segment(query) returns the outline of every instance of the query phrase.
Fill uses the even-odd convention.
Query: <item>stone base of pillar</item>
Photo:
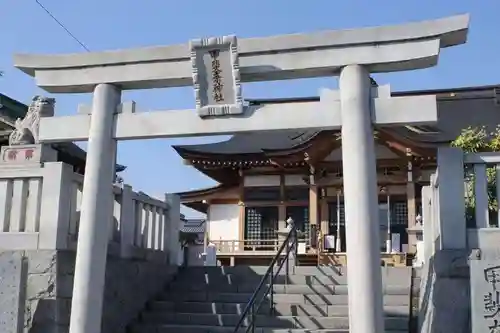
[[[33,326],[33,330],[43,324],[43,333],[53,333],[68,332],[70,315],[70,304],[73,293],[73,282],[76,255],[76,251],[64,250],[22,250],[3,252],[0,256],[11,258],[22,255],[29,278],[22,281],[20,287],[29,291],[25,306],[21,307],[24,311],[24,328],[29,331]],[[125,259],[109,254],[107,260],[102,324],[103,332],[124,332],[127,325],[131,323],[149,300],[163,289],[166,283],[173,278],[177,272],[177,267],[167,265],[163,262],[143,259]],[[12,313],[12,303],[6,302],[0,302],[0,313]],[[7,279],[14,271],[9,271],[3,277]]]
[[[424,333],[443,332],[449,332],[466,333],[471,332],[471,312],[470,289],[469,251],[465,250],[441,250],[429,258],[429,262],[426,262],[421,270],[421,281],[419,295],[420,299],[418,321],[418,332]]]

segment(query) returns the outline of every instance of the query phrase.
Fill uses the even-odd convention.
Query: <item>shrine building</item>
[[[173,146],[185,162],[219,183],[216,187],[180,193],[182,203],[186,206],[206,214],[205,243],[211,242],[217,246],[218,258],[260,263],[257,258],[270,258],[279,244],[277,230],[285,227],[287,218],[291,217],[305,236],[303,244],[299,244],[299,254],[311,257],[313,262],[322,252],[339,257],[345,252],[345,221],[343,208],[341,139],[339,131],[308,131],[290,130],[278,132],[237,134],[225,142],[197,145]],[[421,233],[421,187],[429,184],[430,176],[436,169],[437,147],[450,144],[467,127],[485,126],[492,131],[500,122],[499,86],[482,86],[464,88],[416,91],[392,92],[392,96],[437,95],[439,122],[434,126],[412,126],[375,128],[374,135],[376,140],[379,201],[380,251],[394,261],[406,262],[407,255],[415,254]],[[258,105],[315,101],[319,97],[259,100],[249,100],[249,105]]]

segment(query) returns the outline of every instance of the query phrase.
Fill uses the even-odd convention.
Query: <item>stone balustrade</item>
[[[0,272],[0,294],[4,302],[0,302],[0,331],[17,332],[23,330],[33,332],[56,333],[68,331],[73,289],[83,184],[84,177],[74,172],[73,166],[57,161],[55,152],[46,146],[38,145],[3,147],[0,153]],[[136,191],[126,184],[113,185],[114,202],[113,217],[101,223],[109,223],[109,242],[105,278],[102,332],[125,332],[126,325],[130,323],[144,307],[148,300],[162,290],[165,284],[175,276],[180,256],[179,229],[181,221],[179,197],[168,193],[162,201]]]
[[[438,169],[431,177],[430,185],[422,188],[423,243],[423,266],[421,272],[419,311],[419,332],[426,333],[450,331],[463,333],[470,332],[471,315],[470,256],[477,249],[488,249],[496,247],[500,244],[500,228],[495,227],[499,222],[491,220],[496,217],[491,211],[489,195],[492,191],[496,192],[497,202],[500,195],[500,182],[496,181],[496,189],[492,189],[492,184],[488,184],[487,168],[495,168],[497,180],[500,175],[500,152],[482,153],[464,153],[460,148],[438,148]],[[474,209],[469,211],[473,216],[474,224],[467,225],[466,208],[467,199],[474,204]],[[455,318],[452,322],[448,318]]]
[[[480,153],[465,153],[457,148],[440,148],[438,156],[438,171],[431,176],[430,185],[422,188],[422,207],[424,247],[425,257],[429,258],[437,251],[443,249],[473,249],[481,247],[479,233],[491,235],[496,234],[500,231],[496,226],[500,215],[491,212],[489,199],[490,185],[488,185],[487,168],[495,168],[497,179],[500,174],[500,153],[496,152]],[[474,225],[466,223],[466,199],[474,204],[473,217]],[[496,196],[500,198],[500,182],[496,182]],[[496,221],[491,220],[496,217]]]
[[[171,207],[168,201],[169,196],[167,195],[164,202],[140,192],[134,192],[131,186],[126,184],[120,185],[113,185],[114,204],[113,209],[113,215],[109,223],[109,252],[120,252],[122,257],[132,257],[141,256],[148,253],[165,253],[167,249],[169,226],[171,220],[180,223],[180,216],[170,215]],[[70,201],[71,212],[69,222],[68,234],[70,247],[76,248],[80,213],[79,208],[81,204],[83,185],[83,176],[75,173],[71,184]]]
[[[61,162],[46,162],[41,164],[31,165],[0,165],[0,250],[75,250],[77,245],[83,184],[83,176],[73,172],[72,167]],[[135,192],[129,184],[113,185],[114,204],[113,215],[109,222],[109,253],[125,258],[132,257],[140,258],[154,256],[168,258],[171,249],[178,245],[178,231],[180,222],[179,201],[175,195],[166,195],[163,201],[149,196],[141,192]],[[176,263],[178,254],[172,254],[171,259]]]

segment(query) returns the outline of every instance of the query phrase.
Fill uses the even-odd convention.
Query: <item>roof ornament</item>
[[[9,146],[35,144],[39,143],[38,138],[40,117],[50,117],[54,116],[55,104],[55,99],[37,95],[33,97],[32,101],[28,108],[28,111],[23,119],[18,118],[15,122],[15,128],[9,137]]]
[[[195,91],[196,107],[198,113],[200,117],[217,117],[243,114],[244,110],[240,78],[238,48],[237,45],[237,37],[233,35],[227,36],[190,40],[190,54],[192,69],[193,86]]]

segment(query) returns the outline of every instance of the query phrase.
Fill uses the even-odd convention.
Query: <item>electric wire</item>
[[[90,52],[90,49],[72,33],[61,21],[56,18],[54,14],[43,5],[39,0],[35,0],[35,1],[39,6],[41,8],[67,33],[70,37],[78,43],[88,52]]]

